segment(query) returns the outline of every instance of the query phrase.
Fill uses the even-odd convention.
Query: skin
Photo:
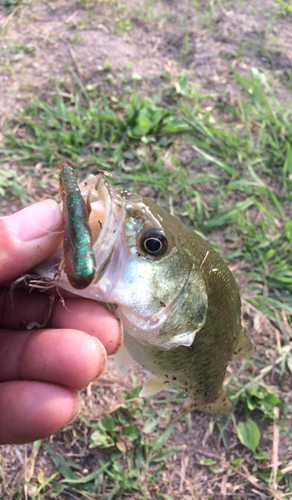
[[[9,297],[10,285],[14,280],[50,255],[60,243],[62,236],[62,217],[58,204],[51,199],[34,205],[8,217],[0,219],[0,327],[0,444],[20,444],[46,437],[56,432],[75,418],[79,411],[79,402],[78,391],[100,376],[105,366],[107,354],[114,354],[121,342],[121,335],[118,321],[114,315],[100,304],[84,298],[66,298],[66,308],[56,298],[50,320],[45,328],[37,330],[22,330],[23,322],[29,323],[33,321],[43,323],[48,313],[48,296],[35,291],[31,294],[25,289],[14,290],[14,308],[10,305]]]

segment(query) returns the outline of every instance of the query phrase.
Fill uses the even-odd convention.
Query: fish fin
[[[231,359],[243,359],[248,358],[252,355],[254,350],[252,342],[250,340],[244,332],[245,331],[241,330],[236,343],[233,354]]]
[[[152,343],[159,348],[163,350],[171,350],[177,347],[182,346],[190,347],[192,344],[195,338],[196,334],[196,330],[194,331],[193,331],[182,334],[175,335],[172,337],[166,342],[161,344],[158,342],[153,341]]]
[[[114,354],[114,362],[115,368],[118,374],[119,375],[123,377],[126,375],[133,361],[133,359],[130,353],[123,343],[122,345],[116,354]]]
[[[148,397],[154,395],[169,386],[169,382],[162,378],[151,373],[147,373],[144,383],[143,389],[141,391],[139,395],[141,397]]]
[[[172,420],[171,419],[170,425],[174,423],[176,423],[182,418],[189,413],[197,409],[199,409],[199,406],[191,396],[186,397],[186,398],[182,407],[180,410]]]
[[[189,413],[197,409],[211,414],[218,415],[225,415],[231,412],[233,408],[232,404],[228,396],[224,390],[221,390],[219,395],[217,397],[213,402],[206,405],[198,405],[192,397],[188,396],[185,401],[183,406],[171,422],[171,424],[175,423],[183,417]]]
[[[200,410],[207,412],[214,415],[225,415],[231,413],[233,409],[233,406],[225,390],[221,390],[219,395],[217,397],[213,402],[203,406],[204,407],[200,407]]]

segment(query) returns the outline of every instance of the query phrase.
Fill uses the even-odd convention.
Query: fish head
[[[90,209],[89,223],[91,230],[96,269],[93,282],[83,290],[75,290],[69,283],[64,269],[61,273],[58,286],[78,294],[110,305],[122,322],[125,331],[143,343],[153,345],[161,349],[168,350],[182,345],[191,346],[197,333],[204,325],[207,313],[208,300],[204,278],[199,265],[201,260],[192,257],[185,251],[184,243],[189,234],[184,232],[186,227],[179,220],[162,209],[154,201],[123,189],[110,187],[106,176],[102,173],[96,176],[91,176],[79,185],[80,191]]]
[[[166,350],[182,345],[191,346],[197,333],[203,326],[206,320],[208,301],[205,282],[199,267],[200,260],[193,259],[184,249],[184,235],[182,231],[185,227],[179,220],[162,209],[153,200],[125,190],[110,187],[105,176],[99,176],[79,185],[83,196],[91,190],[91,209],[90,221],[93,237],[93,249],[96,261],[96,275],[93,283],[88,288],[91,297],[117,306],[117,315],[121,318],[127,333],[144,342]],[[97,223],[101,231],[93,230]],[[102,218],[102,208],[105,212]]]

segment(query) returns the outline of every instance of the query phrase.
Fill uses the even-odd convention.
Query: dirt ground
[[[153,3],[142,0],[131,5],[126,3],[73,1],[22,2],[10,11],[2,8],[0,12],[1,39],[0,44],[0,91],[1,123],[35,94],[42,94],[56,83],[68,79],[71,70],[76,71],[86,81],[96,83],[100,77],[100,67],[109,62],[113,71],[125,68],[142,76],[148,83],[148,92],[154,93],[161,76],[161,72],[169,67],[174,74],[186,73],[197,83],[200,90],[215,93],[224,91],[233,95],[237,88],[230,76],[228,62],[245,74],[251,66],[271,72],[272,80],[285,78],[287,71],[292,70],[292,37],[290,20],[283,18],[272,19],[275,5],[272,0],[241,2],[230,2],[227,9],[219,2],[202,2],[196,9],[192,2],[182,1],[178,4],[168,0]],[[285,100],[285,91],[282,87],[281,92]]]
[[[11,119],[15,112],[26,105],[35,95],[44,96],[53,92],[57,84],[70,83],[74,71],[83,82],[95,84],[102,80],[102,67],[111,67],[112,72],[137,73],[143,77],[141,89],[145,96],[155,94],[160,83],[162,71],[171,69],[173,75],[185,74],[198,86],[198,90],[214,94],[224,93],[229,103],[236,99],[237,87],[231,76],[230,63],[246,76],[251,66],[265,70],[282,102],[288,99],[289,74],[292,70],[292,40],[291,17],[275,16],[275,2],[271,0],[257,0],[225,2],[215,1],[192,2],[187,0],[176,2],[172,0],[123,2],[115,1],[60,0],[42,2],[37,0],[23,2],[6,7],[0,1],[0,135],[6,119]],[[196,411],[192,416],[192,433],[187,433],[185,423],[178,423],[169,446],[183,446],[183,451],[169,459],[169,467],[159,480],[159,490],[176,499],[199,500],[231,498],[238,499],[248,498],[254,500],[271,498],[270,493],[254,484],[250,477],[253,460],[252,454],[239,444],[232,421],[227,430],[230,447],[228,453],[222,443],[218,429],[210,432],[210,416]],[[97,385],[103,387],[103,399],[99,400],[98,391],[92,387],[83,396],[83,415],[99,420],[114,405],[122,402],[126,392],[132,389],[131,378],[122,379],[115,373],[111,360],[108,370]],[[20,498],[11,494],[19,480],[28,457],[32,457],[32,447],[28,446],[2,446],[0,458],[7,483],[0,486],[1,499]],[[84,470],[91,471],[98,467],[99,454],[97,450],[80,449],[65,433],[54,437],[51,441],[61,453],[79,461]],[[276,334],[271,323],[264,325],[259,321],[254,323],[249,335],[261,339],[258,356],[268,343],[274,344]],[[52,465],[44,449],[32,462],[32,477],[45,468],[49,476]],[[272,449],[273,426],[266,424],[261,450]],[[242,469],[226,473],[230,454],[243,458]],[[292,460],[292,451],[283,439],[278,457]],[[202,464],[202,459],[211,458],[223,472],[214,475],[211,469]],[[283,391],[291,390],[291,380],[283,380]],[[77,432],[84,433],[83,423],[77,420],[76,426]],[[240,365],[234,361],[228,369],[229,374]],[[158,498],[154,488],[149,493],[149,498]],[[138,495],[133,493],[122,498],[139,499]],[[135,366],[134,372],[140,379],[142,371]],[[60,498],[80,498],[65,496]]]

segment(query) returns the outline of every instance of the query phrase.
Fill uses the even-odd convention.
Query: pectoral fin
[[[122,344],[122,345],[117,353],[113,356],[114,358],[114,362],[115,368],[117,372],[120,376],[125,376],[127,373],[133,361],[133,359],[127,348],[126,348],[124,344]]]
[[[232,359],[243,359],[248,358],[252,355],[254,350],[251,342],[243,330],[241,330],[236,343],[232,357]]]
[[[141,397],[148,397],[154,395],[169,386],[169,382],[151,373],[148,373],[145,379],[144,385],[142,390],[139,395]]]

